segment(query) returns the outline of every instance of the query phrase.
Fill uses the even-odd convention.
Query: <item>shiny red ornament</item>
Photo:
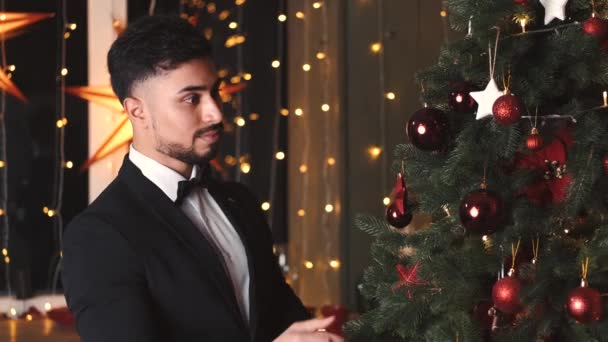
[[[492,291],[492,297],[494,305],[497,309],[504,313],[513,314],[521,310],[520,296],[521,285],[520,281],[514,276],[508,276],[501,279],[494,284]]]
[[[341,336],[344,335],[343,331],[343,327],[348,319],[349,310],[345,306],[341,305],[323,305],[320,310],[323,317],[329,317],[333,316],[334,320],[326,329],[327,332]]]
[[[392,226],[396,228],[404,228],[411,223],[413,218],[413,214],[409,211],[400,211],[396,203],[393,203],[387,207],[386,214],[386,218],[388,223]]]
[[[482,189],[468,193],[461,202],[459,211],[461,221],[463,225],[469,233],[485,235],[490,234],[502,227],[503,206],[503,202],[499,195],[492,191],[488,190]]]
[[[599,291],[586,286],[582,286],[572,290],[569,294],[566,305],[569,315],[580,323],[588,323],[600,320],[602,315],[603,307],[602,299]]]
[[[596,38],[602,40],[608,37],[608,21],[592,16],[583,23],[583,31],[587,34]]]
[[[429,151],[433,151],[442,149],[447,144],[449,132],[447,118],[443,111],[433,108],[424,108],[415,112],[408,121],[406,127],[406,132],[411,144],[422,150]]]
[[[74,317],[67,307],[60,307],[62,308],[57,308],[47,311],[47,317],[57,323],[63,326],[74,326],[75,322]]]
[[[492,111],[495,119],[499,124],[506,125],[510,125],[515,123],[522,117],[523,107],[519,98],[512,94],[508,94],[502,96],[497,99],[493,105]]]
[[[470,96],[471,88],[468,84],[464,83],[457,83],[452,89],[450,93],[448,98],[450,107],[455,111],[461,113],[472,113],[476,111],[478,107],[477,102]]]
[[[539,133],[537,128],[533,127],[530,134],[526,139],[526,147],[531,151],[535,151],[539,150],[542,146],[543,144],[543,140]]]

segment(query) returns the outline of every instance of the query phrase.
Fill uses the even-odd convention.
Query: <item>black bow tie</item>
[[[197,188],[206,188],[208,184],[209,175],[208,174],[208,167],[200,167],[199,171],[196,177],[188,180],[179,181],[178,184],[177,197],[175,201],[176,205],[182,205],[183,201],[190,193],[192,191]]]

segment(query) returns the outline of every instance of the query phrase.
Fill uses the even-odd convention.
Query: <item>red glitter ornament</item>
[[[542,136],[540,136],[538,129],[535,127],[533,127],[530,134],[526,139],[526,147],[531,151],[535,151],[539,150],[542,146],[543,145],[543,141]]]
[[[608,37],[608,21],[592,16],[584,22],[582,27],[584,32],[589,35],[594,37],[600,40],[604,39]]]
[[[600,320],[601,316],[602,316],[603,306],[601,295],[597,290],[586,286],[586,283],[583,281],[580,287],[574,289],[569,293],[566,306],[569,314],[573,318],[578,322],[584,324]]]
[[[513,124],[519,120],[522,115],[523,107],[519,98],[512,94],[508,94],[502,96],[497,99],[493,105],[492,110],[495,120],[500,124],[504,125],[508,125]]]
[[[492,297],[495,307],[499,310],[504,313],[512,314],[518,312],[521,308],[520,300],[519,296],[521,288],[521,283],[516,277],[511,275],[501,279],[494,284],[492,291]]]

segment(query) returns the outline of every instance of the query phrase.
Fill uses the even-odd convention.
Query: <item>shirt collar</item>
[[[129,154],[129,158],[132,163],[141,170],[142,174],[158,187],[173,201],[177,199],[178,183],[187,179],[174,170],[139,152],[131,144]],[[200,171],[198,165],[194,165],[189,179],[192,179],[196,177]]]

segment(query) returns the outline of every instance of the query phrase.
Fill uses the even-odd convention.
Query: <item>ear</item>
[[[130,119],[134,123],[146,124],[146,115],[144,114],[143,105],[142,101],[138,98],[134,97],[126,97],[123,102],[123,106]]]

